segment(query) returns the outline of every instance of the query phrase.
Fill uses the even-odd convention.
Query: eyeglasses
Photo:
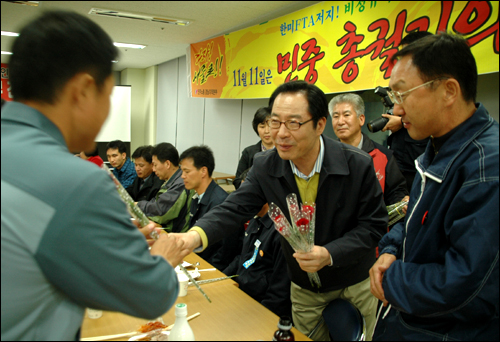
[[[387,94],[391,101],[395,104],[402,105],[404,98],[402,97],[417,89],[424,86],[432,83],[438,80],[447,79],[445,78],[437,78],[413,88],[402,93],[395,91],[387,90]]]
[[[281,126],[281,124],[284,124],[287,129],[291,131],[295,131],[297,130],[303,125],[308,122],[313,120],[313,118],[310,119],[304,122],[299,122],[295,120],[287,120],[282,122],[278,120],[273,119],[267,120],[267,122],[268,126],[272,129],[279,129]]]

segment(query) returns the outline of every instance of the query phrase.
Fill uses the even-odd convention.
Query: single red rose
[[[309,224],[309,220],[305,218],[303,218],[299,219],[296,223],[296,225],[300,227],[300,226],[304,225],[308,225]]]
[[[314,212],[314,207],[310,205],[303,205],[302,208],[302,210],[310,215],[312,215]]]

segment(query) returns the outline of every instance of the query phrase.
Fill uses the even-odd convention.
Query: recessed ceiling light
[[[117,47],[131,48],[136,49],[143,49],[147,46],[145,45],[134,44],[120,43],[114,42],[113,44]]]
[[[14,3],[12,4],[26,5],[36,7],[38,7],[40,2],[38,1],[6,1],[4,2]]]
[[[113,17],[118,18],[139,20],[155,22],[170,24],[182,26],[186,26],[190,24],[190,21],[186,20],[160,17],[152,15],[146,15],[135,13],[125,12],[113,10],[100,9],[96,8],[91,8],[89,14],[93,15]]]
[[[1,35],[4,36],[11,36],[15,37],[19,36],[19,33],[5,31],[1,31]]]

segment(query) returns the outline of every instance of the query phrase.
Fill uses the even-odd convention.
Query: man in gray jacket
[[[97,135],[109,112],[111,94],[114,84],[112,73],[112,60],[116,59],[117,51],[108,35],[90,19],[72,12],[47,12],[22,29],[14,44],[10,65],[12,93],[15,101],[4,106],[1,113],[1,185],[2,202],[1,211],[1,340],[78,340],[85,308],[118,311],[135,316],[152,319],[165,313],[175,302],[178,292],[178,282],[174,268],[189,251],[183,250],[174,237],[163,233],[150,250],[143,234],[148,235],[155,225],[150,224],[140,231],[131,223],[130,216],[111,179],[104,171],[79,158],[74,158],[70,151],[92,150]]]

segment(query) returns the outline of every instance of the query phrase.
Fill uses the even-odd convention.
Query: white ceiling
[[[145,68],[162,63],[186,54],[186,49],[190,44],[252,26],[290,13],[312,5],[320,1],[231,1],[227,2],[217,1],[41,1],[39,7],[15,4],[1,1],[1,31],[18,32],[29,21],[40,14],[44,10],[71,10],[89,17],[102,27],[111,37],[116,42],[148,45],[143,50],[119,48],[121,54],[118,62],[114,66],[114,71],[120,71],[127,68]],[[94,7],[177,19],[186,19],[192,22],[186,27],[153,22],[88,15],[89,10]],[[10,51],[14,37],[1,36],[1,51]],[[2,55],[1,59],[2,63],[8,63],[8,55]]]

